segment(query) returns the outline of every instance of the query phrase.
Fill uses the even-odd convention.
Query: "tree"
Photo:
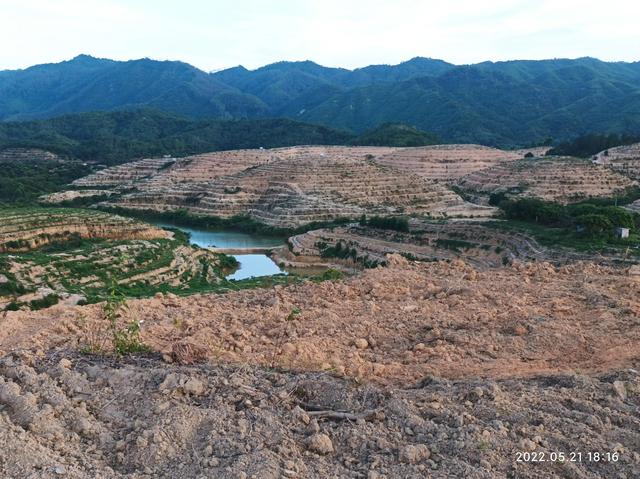
[[[584,232],[591,235],[600,235],[608,232],[612,230],[613,226],[611,222],[606,216],[599,214],[586,214],[588,215],[583,215],[576,218],[576,223],[584,228]]]

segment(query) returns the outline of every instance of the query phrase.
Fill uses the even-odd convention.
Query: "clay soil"
[[[555,267],[545,263],[515,264],[507,268],[479,271],[462,262],[416,263],[391,255],[388,267],[373,269],[344,280],[181,298],[169,295],[131,302],[121,320],[142,319],[142,339],[154,352],[146,356],[120,359],[79,353],[96,331],[105,330],[100,305],[52,308],[37,312],[9,312],[0,324],[0,477],[275,477],[463,477],[480,478],[525,477],[640,477],[640,375],[640,284],[630,272],[584,263]],[[618,461],[521,463],[516,460],[518,451],[602,453],[618,453]]]

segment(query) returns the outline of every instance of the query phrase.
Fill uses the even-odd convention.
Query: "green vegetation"
[[[76,179],[91,173],[91,168],[78,161],[71,161],[67,160],[59,162],[46,160],[42,161],[0,162],[1,173],[0,178],[0,205],[33,204],[39,196],[61,190],[66,185]]]
[[[120,292],[116,283],[111,286],[108,296],[103,306],[103,317],[108,321],[114,352],[117,356],[122,356],[127,354],[148,352],[150,349],[140,341],[139,335],[140,331],[140,322],[135,320],[127,324],[123,327],[119,323],[122,313],[127,310],[126,296]]]
[[[48,120],[0,123],[0,150],[11,147],[35,147],[76,159],[112,165],[139,158],[165,155],[180,156],[214,151],[251,148],[270,148],[306,144],[346,144],[354,137],[351,133],[285,119],[269,119],[226,121],[189,119],[154,110],[127,111],[86,113],[64,116]]]
[[[67,62],[5,72],[0,77],[0,119],[7,121],[52,117],[78,112],[130,110],[134,108],[152,108],[194,118],[228,119],[285,117],[357,132],[366,131],[388,122],[402,123],[436,134],[446,142],[467,142],[507,146],[537,143],[550,137],[565,141],[587,131],[640,133],[640,69],[636,63],[604,62],[591,58],[493,62],[457,66],[436,59],[416,58],[398,65],[378,65],[352,70],[324,67],[311,62],[281,62],[251,71],[238,67],[210,74],[181,62],[163,62],[146,59],[124,62],[92,58],[84,55]],[[83,157],[104,161],[116,150],[135,156],[147,154],[149,133],[158,134],[156,148],[171,153],[212,140],[215,131],[197,128],[180,140],[170,139],[175,132],[154,121],[141,121],[135,134],[120,135],[121,125],[114,121],[104,135],[71,147],[82,151]],[[88,116],[87,131],[92,132],[102,125]],[[61,146],[69,142],[69,136],[61,132],[54,138]],[[273,134],[265,139],[278,142],[278,134]],[[83,141],[78,136],[70,142]]]
[[[637,248],[640,243],[638,232],[640,227],[640,215],[631,212],[620,207],[588,201],[576,204],[563,205],[532,198],[525,198],[516,200],[503,200],[499,205],[510,222],[496,223],[492,225],[504,229],[524,229],[542,243],[551,246],[565,246],[580,250],[601,250],[605,248]],[[629,238],[623,239],[615,237],[615,231],[617,227],[629,228],[630,232]]]
[[[640,135],[622,134],[588,134],[560,144],[556,147],[549,151],[549,155],[558,155],[582,157],[590,157],[600,152],[605,151],[605,155],[607,154],[605,150],[619,146],[640,142]]]
[[[349,218],[339,218],[330,222],[311,222],[296,228],[284,228],[276,227],[265,224],[245,215],[238,215],[228,218],[224,218],[213,216],[203,216],[191,214],[187,209],[181,209],[160,212],[153,210],[130,210],[119,207],[101,207],[102,210],[116,214],[138,218],[142,220],[154,222],[165,222],[179,226],[199,228],[215,231],[220,230],[228,230],[272,236],[282,238],[316,229],[342,225],[355,221]]]
[[[236,281],[224,278],[239,265],[234,257],[210,252],[193,246],[189,249],[181,248],[188,244],[188,235],[179,230],[173,230],[173,239],[126,240],[114,241],[97,239],[87,240],[76,234],[62,234],[58,240],[34,250],[0,255],[0,295],[5,303],[4,309],[15,310],[25,307],[32,309],[44,308],[56,304],[63,293],[82,295],[86,303],[110,301],[115,287],[119,296],[128,298],[149,297],[159,292],[183,295],[208,292],[221,292],[299,282],[308,279],[316,281],[336,279],[339,273],[326,272],[321,275],[309,278],[293,275],[282,275]],[[31,218],[31,223],[25,223],[26,227],[38,229],[46,225],[47,220],[51,224],[64,223],[65,215],[84,221],[114,218],[105,213],[89,210],[50,208],[16,208],[1,211],[0,218]],[[56,293],[31,301],[18,299],[43,287],[52,288]],[[125,343],[135,335],[135,330],[128,325],[119,337]],[[10,273],[14,266],[20,266],[20,273]],[[30,271],[39,271],[31,276]],[[127,223],[133,220],[121,219]]]
[[[474,248],[478,246],[476,243],[473,243],[462,240],[449,239],[441,238],[436,239],[436,247],[441,248],[448,249],[457,252],[461,252],[462,250],[466,250]]]
[[[443,143],[437,136],[427,132],[421,131],[416,128],[400,123],[385,123],[375,128],[368,131],[351,141],[350,145],[383,146],[406,147],[415,147],[433,145]]]
[[[409,220],[405,217],[383,217],[375,216],[368,218],[364,215],[359,220],[360,225],[380,229],[392,230],[402,232],[409,232]]]
[[[352,261],[357,264],[361,264],[364,268],[374,268],[380,265],[381,263],[374,259],[370,259],[367,254],[359,255],[357,248],[341,241],[337,241],[334,246],[322,241],[318,241],[315,246],[318,248],[321,257],[326,258],[335,258]],[[328,275],[326,279],[333,279],[334,273],[325,272],[324,275]]]

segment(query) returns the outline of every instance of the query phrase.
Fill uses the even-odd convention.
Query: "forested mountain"
[[[360,133],[387,122],[400,122],[437,135],[445,141],[474,142],[506,146],[540,141],[549,137],[564,140],[589,133],[640,133],[640,63],[604,62],[591,58],[528,61],[486,62],[468,66],[456,66],[439,60],[418,58],[394,66],[380,65],[351,70],[324,67],[311,62],[280,62],[254,70],[237,67],[214,73],[206,73],[184,63],[143,59],[125,62],[98,59],[83,55],[67,62],[37,66],[23,70],[0,72],[0,120],[49,118],[67,113],[105,110],[136,109],[150,107],[194,118],[233,119],[285,117]]]
[[[271,148],[300,145],[373,145],[396,146],[423,146],[436,143],[440,140],[433,135],[402,124],[386,124],[359,135],[349,132],[287,119],[229,120],[190,119],[157,110],[144,109],[123,111],[71,114],[51,119],[19,122],[0,122],[0,151],[9,148],[35,148],[50,151],[69,158],[107,164],[121,163],[139,158],[165,155],[180,156],[215,151],[251,148]]]
[[[269,148],[307,144],[347,144],[355,138],[353,134],[322,126],[306,124],[289,119],[219,120],[189,119],[160,111],[147,109],[110,112],[98,112],[67,115],[51,119],[20,122],[0,122],[0,150],[15,147],[28,147],[46,150],[71,158],[107,164],[121,163],[138,158],[166,155],[179,156],[215,151],[248,148]]]

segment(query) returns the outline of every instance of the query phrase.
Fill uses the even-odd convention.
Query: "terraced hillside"
[[[75,182],[75,186],[112,187],[117,184],[124,190],[120,196],[112,198],[101,204],[135,210],[169,211],[183,209],[194,215],[222,217],[247,216],[271,226],[290,228],[313,222],[357,217],[363,214],[394,215],[399,214],[441,216],[472,215],[484,216],[493,214],[491,210],[466,203],[450,189],[418,175],[406,174],[376,163],[374,158],[396,151],[392,148],[376,147],[325,147],[309,146],[268,150],[243,150],[188,157],[151,171],[147,168],[148,163],[126,165],[102,171],[97,175]]]
[[[594,163],[604,166],[631,178],[635,180],[640,180],[640,142],[632,145],[615,147],[604,151],[597,154],[594,159]]]
[[[478,268],[490,268],[501,267],[514,261],[542,261],[552,259],[553,254],[530,237],[524,234],[503,232],[474,221],[456,221],[441,223],[413,220],[411,224],[410,232],[402,232],[352,225],[330,229],[315,230],[289,238],[290,251],[281,259],[292,264],[315,262],[320,258],[324,261],[348,265],[352,264],[369,267],[387,263],[387,254],[399,254],[407,258],[424,261],[448,260],[461,258]]]
[[[417,174],[426,178],[437,180],[448,181],[456,180],[470,173],[488,168],[500,163],[522,159],[524,154],[522,152],[508,151],[478,145],[463,144],[459,145],[438,145],[425,147],[400,149],[379,157],[375,160],[378,164],[394,168],[408,174]]]
[[[73,303],[80,301],[96,301],[105,298],[109,290],[115,286],[124,294],[131,296],[151,295],[158,291],[188,292],[193,289],[206,289],[221,282],[228,269],[233,267],[234,260],[205,249],[189,246],[184,235],[159,229],[137,221],[96,211],[45,208],[0,210],[0,309],[37,308],[49,306],[60,300]]]
[[[0,163],[27,162],[35,161],[39,162],[44,161],[51,161],[53,162],[61,160],[59,156],[51,152],[39,149],[25,148],[8,148],[0,150]]]
[[[80,201],[85,201],[89,202],[93,201],[97,201],[101,198],[108,197],[116,192],[113,190],[107,190],[88,189],[84,190],[70,190],[52,193],[38,197],[38,202],[45,204],[57,205],[67,203],[72,203]]]
[[[108,188],[114,187],[127,188],[139,181],[150,177],[172,164],[175,160],[172,158],[157,158],[155,159],[145,159],[105,169],[74,181],[71,185],[79,187]]]
[[[0,209],[0,253],[26,251],[52,243],[66,241],[70,239],[108,239],[115,240],[168,238],[167,232],[132,219],[96,211],[84,210],[24,208]]]
[[[512,196],[538,197],[545,200],[569,203],[592,197],[613,197],[636,185],[634,181],[601,165],[594,164],[590,161],[567,157],[550,159],[533,158],[515,162],[503,163],[490,168],[472,173],[460,179],[457,184],[465,193],[485,198],[494,193],[506,193]]]

